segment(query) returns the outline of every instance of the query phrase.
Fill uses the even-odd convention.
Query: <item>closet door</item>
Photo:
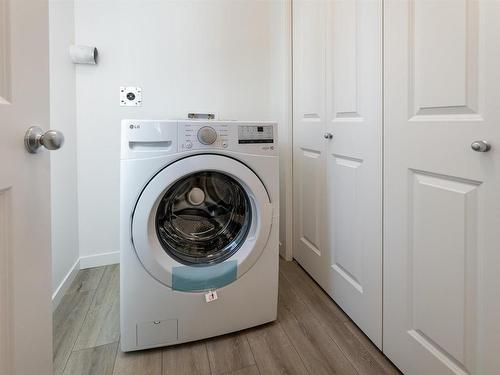
[[[385,5],[385,220],[384,274],[384,351],[406,375],[498,374],[500,370],[500,107],[500,2],[487,0],[418,0],[414,1],[386,0]],[[490,151],[484,141],[491,145]]]
[[[294,215],[295,226],[294,257],[370,338],[377,346],[381,347],[382,327],[382,0],[345,0],[311,1],[299,0],[293,2],[294,22],[293,46],[294,54]]]
[[[327,132],[333,135],[327,143],[326,154],[326,164],[327,240],[330,257],[328,266],[330,279],[328,291],[337,303],[380,349],[382,344],[382,39],[382,0],[328,1],[327,60],[327,95]]]
[[[293,90],[294,94],[293,107],[293,130],[294,148],[293,152],[294,200],[294,243],[293,256],[322,287],[328,290],[330,257],[329,250],[325,243],[326,189],[325,151],[326,141],[323,137],[325,129],[325,42],[326,0],[298,0],[293,2]]]

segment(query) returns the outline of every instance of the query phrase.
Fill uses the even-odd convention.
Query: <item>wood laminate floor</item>
[[[124,354],[119,351],[119,265],[81,270],[54,313],[54,375],[263,375],[286,374],[330,375],[335,374],[399,374],[399,372],[315,282],[304,271],[296,262],[287,262],[280,260],[278,320],[273,323],[232,334],[188,344]]]

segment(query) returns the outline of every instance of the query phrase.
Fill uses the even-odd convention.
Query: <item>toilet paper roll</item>
[[[91,46],[73,45],[70,48],[70,56],[72,61],[76,64],[97,64],[97,60],[98,54],[97,48]]]

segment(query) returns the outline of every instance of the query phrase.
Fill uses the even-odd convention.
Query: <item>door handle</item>
[[[324,138],[329,140],[333,138],[333,134],[329,132],[325,133],[323,136]]]
[[[38,149],[42,146],[49,150],[57,150],[63,146],[64,140],[64,136],[62,132],[55,130],[49,130],[45,133],[40,127],[36,126],[32,126],[25,132],[24,142],[26,150],[30,153],[37,153]]]
[[[476,141],[471,144],[471,148],[475,151],[478,152],[487,152],[491,150],[491,146],[487,141],[481,140],[480,141]]]

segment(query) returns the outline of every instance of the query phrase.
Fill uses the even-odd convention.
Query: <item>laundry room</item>
[[[120,194],[122,120],[131,118],[130,125],[144,128],[151,122],[162,120],[187,120],[188,116],[213,117],[209,122],[220,133],[218,126],[226,128],[223,121],[253,124],[275,123],[271,129],[276,140],[280,139],[281,148],[271,145],[275,152],[290,153],[288,124],[291,120],[291,62],[289,51],[290,4],[285,2],[251,1],[66,1],[49,1],[51,129],[57,129],[65,135],[64,146],[51,156],[52,228],[52,288],[54,308],[54,374],[74,374],[82,372],[81,354],[117,347],[120,337],[118,295],[111,294],[118,289],[120,254],[120,217],[127,214],[120,210]],[[96,304],[95,297],[85,301],[75,299],[96,295],[104,287],[109,288],[109,297]],[[279,168],[277,162],[269,165],[269,171],[277,181]],[[281,221],[282,252],[285,247],[285,220]],[[142,189],[152,175],[143,180],[130,182]],[[282,201],[291,200],[291,193],[282,189]],[[165,125],[164,133],[177,126],[173,123]],[[73,318],[76,322],[70,327],[64,322]],[[291,172],[286,176],[282,167],[282,180],[290,178]],[[282,157],[281,162],[291,162],[289,157]],[[255,225],[262,225],[254,214]],[[285,218],[286,207],[285,203],[281,209]],[[215,183],[224,184],[222,180],[215,179]],[[248,308],[251,321],[252,310]]]
[[[500,343],[500,199],[500,105],[500,0],[0,0],[0,177],[0,375],[399,375],[498,375]]]
[[[76,245],[62,242],[69,231],[74,234],[74,212],[78,213],[78,251],[80,262],[91,266],[119,260],[119,189],[120,121],[127,118],[144,119],[184,119],[191,113],[212,113],[220,120],[272,120],[284,125],[287,120],[287,102],[284,93],[287,88],[286,19],[283,5],[277,2],[179,1],[100,1],[54,1],[50,3],[52,88],[51,92],[52,128],[65,131],[66,143],[60,154],[52,156],[54,184],[60,189],[54,193],[69,200],[53,199],[54,219],[62,226],[55,229],[62,234],[54,239],[57,253],[65,254]],[[71,45],[91,46],[98,50],[97,64],[71,64],[68,50]],[[139,106],[121,106],[119,90],[123,87],[142,89],[142,100]],[[72,260],[54,278],[55,287],[61,282]],[[71,175],[72,186],[67,183]]]

